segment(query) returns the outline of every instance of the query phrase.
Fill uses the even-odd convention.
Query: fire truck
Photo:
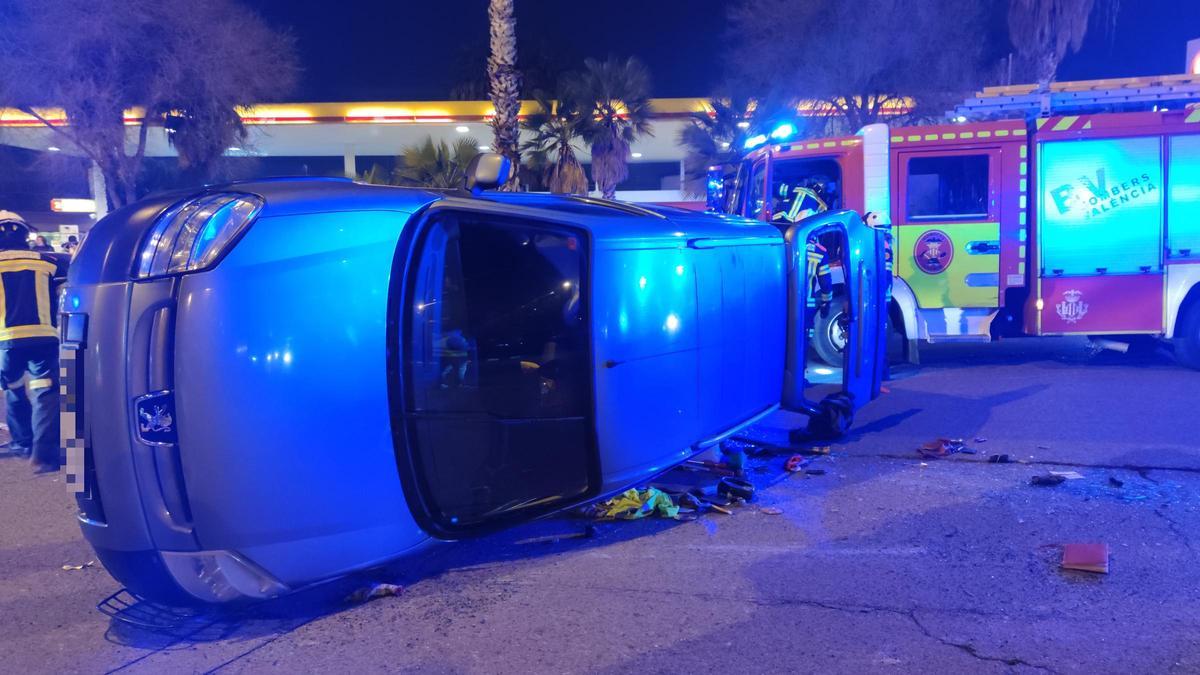
[[[918,362],[921,342],[984,341],[1010,336],[1088,335],[1126,345],[1138,335],[1170,340],[1179,362],[1200,369],[1200,102],[1200,76],[1173,77],[1056,84],[1047,92],[1028,87],[988,88],[955,110],[951,123],[896,128],[872,124],[850,137],[791,140],[791,124],[747,140],[747,152],[724,199],[724,210],[780,225],[812,210],[793,208],[798,200],[819,200],[821,208],[855,210],[893,229],[895,280],[890,312],[894,330],[904,338],[895,342],[909,361]],[[814,336],[818,354],[828,360],[846,340],[837,315]],[[1087,112],[1114,109],[1134,112]]]

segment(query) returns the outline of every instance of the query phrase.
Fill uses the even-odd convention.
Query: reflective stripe
[[[0,261],[11,260],[42,260],[41,256],[37,252],[29,251],[10,250],[8,251],[0,251]]]
[[[34,379],[29,381],[28,385],[30,389],[43,389],[53,387],[53,380],[50,378],[40,378],[38,379]]]
[[[30,271],[47,273],[47,276],[51,276],[57,271],[57,267],[52,263],[40,259],[34,260],[18,259],[20,260],[0,260],[0,273],[5,272]]]
[[[1064,116],[1052,128],[1053,131],[1064,131],[1070,129],[1071,127],[1079,118],[1078,116]]]
[[[51,284],[50,275],[43,272],[37,272],[35,275],[38,321],[43,326],[51,325],[52,319],[50,297],[50,286]]]
[[[8,340],[32,337],[58,337],[57,330],[51,325],[23,325],[14,327],[0,328],[0,340]]]

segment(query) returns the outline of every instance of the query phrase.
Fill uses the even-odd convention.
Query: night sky
[[[314,101],[445,99],[454,84],[481,76],[487,45],[486,0],[254,0],[251,4],[273,24],[290,28],[297,41],[305,75],[292,100]],[[609,0],[597,4],[556,0],[516,0],[522,67],[534,65],[542,71],[572,69],[585,57],[637,55],[653,72],[656,97],[710,95],[721,79],[720,49],[723,38],[724,1],[718,0]],[[1179,73],[1183,70],[1186,40],[1200,36],[1200,0],[1123,0],[1114,32],[1093,28],[1082,51],[1064,61],[1058,78],[1063,80]],[[552,76],[534,76],[549,81]]]

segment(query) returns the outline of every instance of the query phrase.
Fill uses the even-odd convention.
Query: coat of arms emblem
[[[954,256],[953,244],[948,235],[940,230],[929,230],[922,234],[915,243],[913,253],[914,262],[918,269],[928,274],[940,274],[949,267]]]
[[[1056,310],[1059,317],[1064,321],[1071,324],[1075,324],[1087,314],[1089,308],[1088,304],[1082,301],[1083,294],[1080,290],[1071,289],[1063,292],[1063,301],[1056,304]]]

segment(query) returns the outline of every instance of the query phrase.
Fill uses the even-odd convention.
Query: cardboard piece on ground
[[[1066,479],[1070,480],[1081,479],[1085,477],[1077,471],[1050,471],[1050,475],[1060,476]]]
[[[1078,570],[1099,573],[1108,573],[1109,569],[1108,559],[1109,555],[1108,545],[1104,543],[1077,543],[1064,545],[1061,567],[1065,569]]]

